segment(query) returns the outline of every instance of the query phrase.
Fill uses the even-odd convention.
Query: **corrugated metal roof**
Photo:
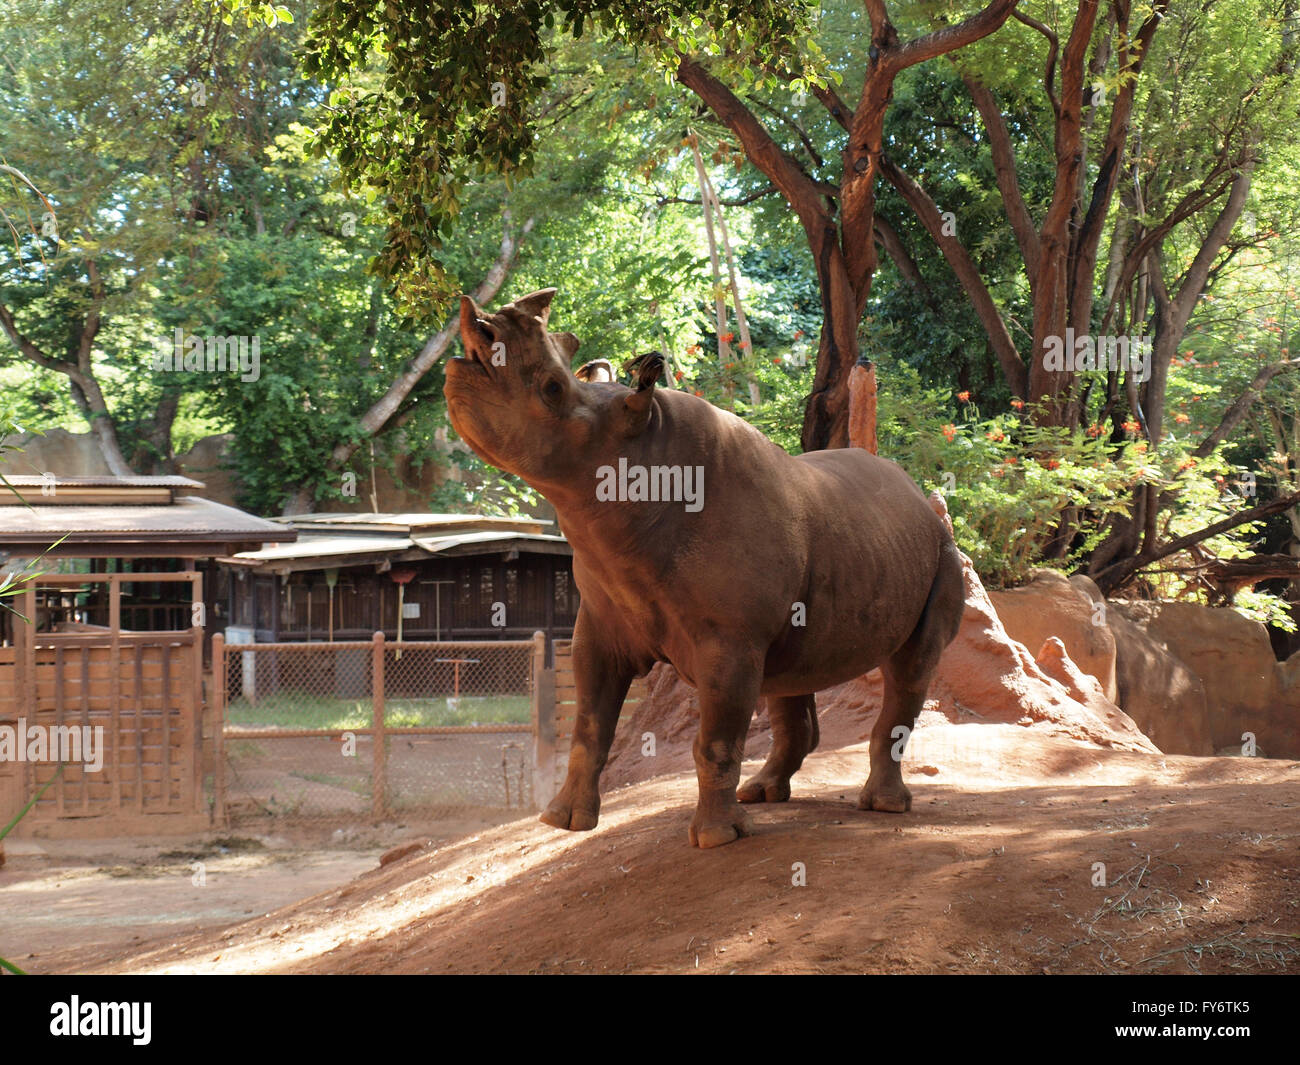
[[[170,487],[200,489],[206,487],[203,483],[186,477],[173,475],[161,476],[108,476],[104,475],[76,476],[53,475],[53,481],[56,486],[81,487]],[[5,474],[5,480],[17,487],[40,487],[49,482],[44,475],[15,475]]]
[[[349,557],[369,555],[395,555],[405,552],[417,552],[410,557],[418,560],[420,550],[428,554],[471,553],[459,549],[487,545],[499,550],[506,550],[513,546],[527,549],[530,544],[540,550],[561,553],[568,553],[568,544],[564,536],[503,531],[479,530],[439,537],[350,536],[334,537],[303,533],[297,542],[242,552],[219,561],[229,564],[251,566],[286,572],[325,567],[338,564],[347,565]]]
[[[276,562],[318,556],[340,556],[352,554],[385,553],[394,553],[411,549],[414,545],[412,539],[392,536],[358,536],[336,537],[308,535],[301,535],[296,543],[280,544],[267,548],[243,552],[233,557],[240,562]]]
[[[415,544],[424,550],[433,553],[441,553],[461,546],[474,544],[503,543],[509,541],[516,541],[567,545],[567,540],[561,535],[482,531],[439,537],[413,537]]]
[[[25,543],[47,543],[66,535],[65,544],[174,539],[185,541],[235,539],[275,542],[293,541],[298,537],[296,531],[225,505],[192,496],[183,496],[168,505],[46,505],[29,509],[18,505],[0,509],[0,544]]]
[[[444,513],[405,512],[401,513],[323,513],[281,517],[273,520],[304,530],[329,530],[339,532],[389,531],[409,534],[415,530],[444,528],[451,529],[511,529],[523,532],[539,531],[553,525],[549,520],[526,517],[513,518]]]

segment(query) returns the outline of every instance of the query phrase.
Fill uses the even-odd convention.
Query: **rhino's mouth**
[[[453,398],[453,393],[457,394],[454,398],[465,399],[467,391],[477,391],[490,382],[490,375],[486,366],[481,359],[469,352],[466,356],[455,356],[448,360],[445,373],[445,391],[450,402]]]

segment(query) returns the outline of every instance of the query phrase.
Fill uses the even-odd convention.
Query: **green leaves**
[[[242,14],[245,26],[253,26],[262,23],[269,27],[291,23],[295,20],[288,7],[265,0],[192,0],[197,4],[216,8],[222,12],[222,23],[232,26],[235,16]]]
[[[549,67],[564,36],[583,42],[590,26],[597,26],[610,41],[645,49],[652,60],[668,60],[676,47],[743,54],[739,75],[752,84],[758,60],[788,47],[807,16],[805,6],[761,2],[743,8],[715,3],[696,5],[674,0],[562,0],[558,3],[517,2],[486,6],[439,0],[378,6],[366,0],[323,0],[312,16],[304,63],[306,71],[331,85],[330,106],[319,127],[319,142],[337,157],[346,188],[377,187],[388,191],[386,245],[372,264],[376,273],[392,282],[408,316],[428,322],[448,291],[442,256],[465,184],[479,177],[496,175],[513,182],[536,168],[538,126],[565,91],[552,78]],[[361,80],[379,88],[363,98],[342,91]]]

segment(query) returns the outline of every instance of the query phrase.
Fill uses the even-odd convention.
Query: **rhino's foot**
[[[781,778],[761,772],[740,787],[737,792],[737,800],[741,803],[772,803],[788,801],[791,794],[790,777]]]
[[[544,823],[557,828],[573,831],[589,831],[598,825],[598,807],[592,808],[578,805],[569,800],[562,791],[548,806],[539,819]]]
[[[752,835],[753,825],[748,814],[736,803],[729,810],[718,812],[711,811],[705,815],[698,810],[689,828],[689,840],[692,845],[705,849],[721,846],[731,842],[742,836]]]
[[[912,797],[908,788],[900,780],[877,783],[869,779],[861,791],[857,803],[857,808],[863,810],[899,813],[908,812],[911,807]]]

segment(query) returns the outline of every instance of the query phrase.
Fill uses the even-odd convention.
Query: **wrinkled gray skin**
[[[818,741],[814,692],[882,667],[885,705],[871,736],[869,776],[857,802],[861,809],[901,813],[912,800],[892,751],[913,726],[941,653],[957,632],[964,599],[960,558],[949,534],[913,481],[896,465],[855,448],[791,456],[740,419],[684,392],[654,387],[663,365],[656,355],[641,358],[636,390],[607,380],[602,368],[577,376],[569,369],[578,338],[546,329],[553,289],[545,289],[489,314],[462,297],[461,328],[466,355],[448,362],[445,389],[451,421],[462,438],[485,460],[524,479],[553,504],[573,552],[574,575],[582,597],[573,642],[578,710],[566,781],[541,818],[554,827],[584,831],[598,824],[600,776],[629,683],[661,660],[698,689],[702,719],[694,748],[700,796],[688,838],[702,849],[726,844],[752,829],[741,803],[786,801],[791,777]],[[601,501],[597,499],[598,468],[617,465],[621,456],[631,465],[704,467],[703,508],[692,514],[682,502]],[[773,750],[758,774],[738,790],[746,734],[759,697],[767,696],[773,731]]]

